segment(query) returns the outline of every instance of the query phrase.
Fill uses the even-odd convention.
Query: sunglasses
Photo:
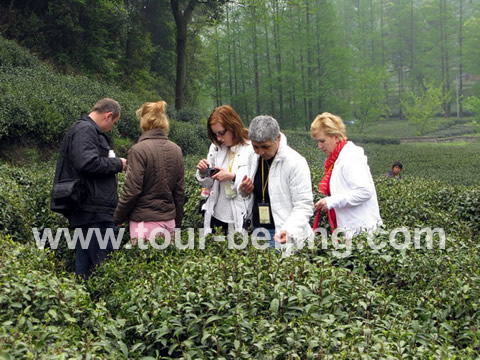
[[[217,132],[218,133],[213,133],[216,138],[221,137],[225,136],[225,135],[228,130],[229,129],[225,129],[225,130]]]

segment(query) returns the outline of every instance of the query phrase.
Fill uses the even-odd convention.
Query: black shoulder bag
[[[82,177],[73,169],[72,170],[73,175],[64,179],[63,176],[65,161],[68,161],[69,157],[70,146],[73,130],[67,137],[67,142],[62,149],[65,155],[61,164],[57,177],[58,181],[54,183],[52,190],[51,197],[50,209],[55,212],[65,214],[78,209],[81,205],[84,198],[84,186]]]

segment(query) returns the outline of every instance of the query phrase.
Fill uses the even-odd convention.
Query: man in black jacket
[[[89,246],[83,249],[81,243],[77,240],[76,248],[75,271],[80,277],[88,278],[95,266],[100,265],[113,249],[111,241],[104,243],[105,235],[114,231],[113,215],[118,199],[116,174],[126,169],[126,158],[116,158],[110,149],[110,142],[105,133],[110,131],[119,120],[121,109],[117,101],[108,98],[104,98],[96,103],[90,114],[77,121],[69,130],[64,138],[58,159],[54,184],[67,179],[80,179],[82,198],[79,205],[74,209],[67,209],[64,213],[68,219],[71,227],[80,229],[84,239],[88,241],[90,235],[90,241]]]

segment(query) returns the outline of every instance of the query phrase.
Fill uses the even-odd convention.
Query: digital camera
[[[220,169],[213,168],[207,168],[206,173],[207,173],[207,177],[211,177],[220,171],[218,170]]]

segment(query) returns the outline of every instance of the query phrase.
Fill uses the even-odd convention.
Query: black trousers
[[[85,249],[77,238],[75,264],[75,273],[80,277],[86,279],[91,276],[93,270],[102,263],[109,254],[114,250],[111,241],[104,243],[105,236],[107,229],[111,228],[116,234],[116,224],[109,222],[102,222],[85,225],[79,228],[81,231],[85,240],[85,245],[89,244]],[[98,228],[100,232],[92,231],[89,243],[87,243],[88,239],[88,235],[89,227],[93,229]],[[102,239],[97,238],[99,233]]]

